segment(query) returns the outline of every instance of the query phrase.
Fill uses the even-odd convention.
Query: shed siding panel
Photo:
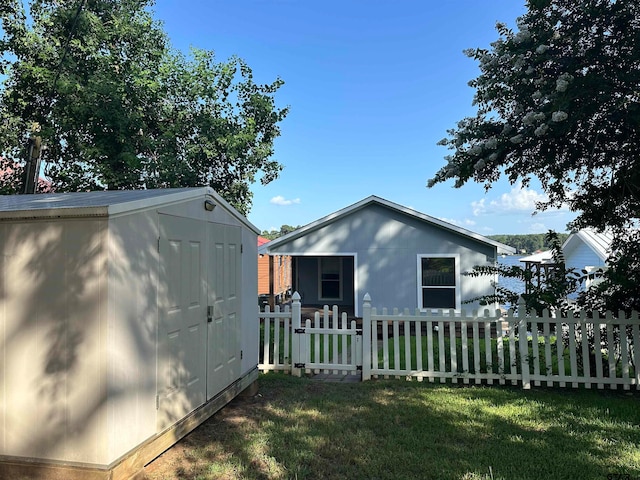
[[[157,307],[158,259],[158,218],[155,210],[113,218],[109,222],[109,310],[110,326],[108,340],[109,356],[109,390],[112,394],[109,399],[109,457],[112,461],[156,433],[156,347],[158,311]]]
[[[84,219],[80,220],[20,222],[2,224],[1,249],[4,258],[3,275],[6,281],[1,311],[5,313],[4,347],[3,378],[6,396],[3,417],[0,422],[8,434],[0,454],[79,462],[101,463],[106,461],[107,451],[105,438],[106,412],[104,407],[107,393],[104,337],[106,330],[106,221]]]
[[[241,256],[242,260],[241,275],[242,275],[241,282],[242,287],[241,296],[241,348],[243,352],[241,362],[241,373],[244,374],[254,369],[258,363],[259,347],[259,329],[257,324],[258,296],[258,288],[257,281],[258,275],[257,260],[258,256],[257,249],[257,234],[246,228],[242,228],[242,240],[243,250]]]

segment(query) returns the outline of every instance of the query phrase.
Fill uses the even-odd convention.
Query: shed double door
[[[205,222],[167,215],[160,215],[159,262],[159,312],[157,389],[158,428],[162,429],[174,423],[216,395],[239,377],[240,363],[240,300],[241,260],[240,256],[241,232],[239,227]]]

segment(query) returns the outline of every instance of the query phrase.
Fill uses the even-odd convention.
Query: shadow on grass
[[[639,395],[608,392],[541,390],[525,392],[519,389],[488,387],[461,387],[389,380],[381,380],[358,384],[329,384],[277,374],[261,375],[259,396],[248,399],[237,399],[146,469],[150,479],[177,478],[186,479],[241,478],[278,479],[292,478],[381,479],[414,478],[461,479],[604,478],[613,473],[624,473],[633,478],[640,476],[640,428],[640,399]]]

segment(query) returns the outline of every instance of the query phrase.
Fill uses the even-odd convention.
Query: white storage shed
[[[210,188],[173,189],[3,196],[0,203],[0,478],[34,477],[99,479],[128,478],[137,474],[143,466],[257,380],[258,347],[257,310],[257,229]]]

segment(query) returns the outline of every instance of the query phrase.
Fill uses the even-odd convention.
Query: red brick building
[[[265,255],[258,255],[258,291],[261,307],[268,299],[268,304],[272,306],[283,303],[291,295],[292,275],[291,270],[292,260],[290,256],[280,255]],[[258,247],[270,241],[264,237],[258,236]]]

